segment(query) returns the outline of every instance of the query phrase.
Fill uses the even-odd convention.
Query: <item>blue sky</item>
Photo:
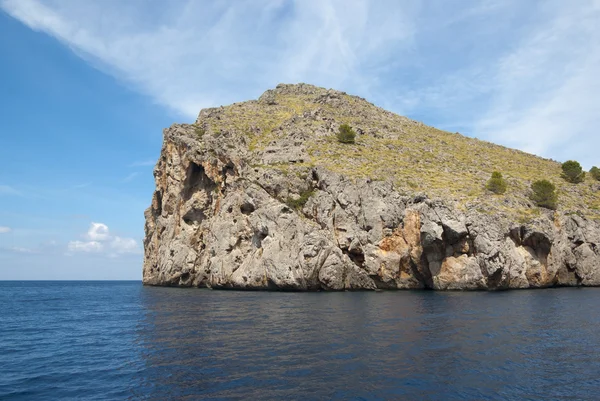
[[[360,95],[385,108],[449,131],[456,131],[558,160],[577,159],[587,168],[599,164],[600,127],[600,1],[452,0],[448,1],[274,0],[201,1],[115,0],[0,0],[0,106],[2,123],[0,145],[0,279],[137,279],[141,278],[143,213],[150,201],[153,188],[152,168],[161,148],[161,130],[174,122],[192,122],[201,108],[255,98],[278,83],[307,82]]]

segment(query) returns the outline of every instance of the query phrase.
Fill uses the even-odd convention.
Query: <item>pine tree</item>
[[[561,176],[563,178],[567,181],[571,183],[579,183],[584,181],[585,177],[585,173],[580,164],[576,161],[570,160],[562,164],[562,168],[563,172]]]
[[[507,188],[507,184],[500,172],[493,172],[491,177],[488,181],[486,185],[486,189],[496,194],[504,194]]]
[[[339,142],[344,143],[355,143],[356,132],[347,124],[344,124],[340,125],[339,130],[337,134],[337,138]]]
[[[546,180],[541,180],[533,183],[531,187],[533,192],[532,191],[531,199],[540,207],[556,210],[557,206],[558,198],[555,185],[550,182]]]

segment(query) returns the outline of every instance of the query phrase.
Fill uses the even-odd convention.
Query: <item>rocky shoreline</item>
[[[161,156],[154,170],[156,187],[150,208],[146,212],[143,284],[221,289],[314,291],[321,290],[429,289],[440,290],[492,290],[562,286],[600,286],[600,223],[577,213],[543,210],[531,221],[519,223],[508,217],[479,210],[475,204],[464,206],[450,200],[430,198],[422,194],[399,191],[391,181],[347,177],[320,166],[305,166],[297,173],[271,167],[282,163],[299,164],[306,157],[301,149],[286,146],[287,137],[259,154],[233,132],[205,133],[198,123],[194,125],[175,125],[165,131]],[[205,110],[200,114],[199,123],[210,112]]]

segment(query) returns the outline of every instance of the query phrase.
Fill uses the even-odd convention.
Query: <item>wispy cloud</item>
[[[190,120],[203,108],[253,98],[280,82],[306,82],[356,93],[386,107],[436,125],[558,159],[577,158],[586,164],[594,163],[600,140],[596,133],[600,117],[595,108],[600,100],[600,3],[596,0],[563,1],[559,0],[404,1],[332,0],[243,0],[232,2],[202,2],[193,0],[150,3],[141,0],[96,2],[33,0],[0,0],[0,6],[9,14],[35,30],[52,35],[96,67],[112,75]],[[129,167],[153,166],[154,161],[140,161]]]
[[[11,246],[4,246],[0,247],[0,253],[25,254],[35,254],[42,255],[49,257],[56,255],[59,250],[59,243],[55,240],[47,240],[37,243],[31,236],[29,230],[14,230],[15,234],[18,233],[23,241],[19,244]],[[26,234],[23,236],[20,234]]]
[[[6,185],[0,185],[0,195],[8,195],[21,196],[22,194],[21,192],[10,186]]]
[[[96,66],[135,86],[161,103],[189,118],[194,118],[201,108],[257,96],[263,91],[279,82],[306,80],[318,84],[338,87],[356,85],[366,86],[374,77],[369,71],[379,63],[388,60],[392,52],[407,46],[414,31],[413,16],[417,10],[416,1],[405,1],[402,7],[394,6],[394,1],[340,0],[323,1],[319,0],[284,1],[278,0],[251,0],[231,2],[176,1],[162,4],[163,9],[154,9],[142,1],[122,2],[51,2],[36,0],[2,0],[2,9],[33,29],[53,35]],[[102,21],[111,20],[110,27]]]
[[[478,18],[460,19],[464,29],[473,38],[465,37],[458,41],[457,33],[443,32],[450,40],[469,45],[460,53],[464,58],[477,57],[470,62],[458,63],[456,68],[447,68],[452,61],[452,54],[445,54],[446,62],[441,64],[445,70],[427,83],[413,86],[406,93],[397,95],[394,100],[401,111],[434,117],[438,124],[452,131],[456,130],[498,143],[561,160],[577,158],[588,166],[597,161],[596,149],[600,146],[600,137],[594,133],[600,121],[596,106],[600,99],[600,48],[596,45],[600,40],[600,2],[592,0],[573,2],[553,1],[516,3],[509,0],[478,10]],[[493,10],[494,20],[489,20],[488,10]],[[508,26],[513,32],[506,32]]]
[[[124,178],[123,177],[122,183],[126,183],[130,182],[136,178],[139,174],[139,172],[133,172],[129,174]]]
[[[26,254],[38,254],[40,250],[30,248],[22,247],[18,247],[14,246],[16,247],[10,247],[0,248],[3,250],[11,253]]]
[[[93,253],[100,252],[104,249],[104,245],[98,241],[89,241],[85,242],[76,240],[77,241],[70,241],[68,244],[68,251],[73,252],[78,252]]]
[[[137,242],[131,238],[124,238],[116,236],[112,240],[109,245],[111,252],[115,254],[123,254],[132,253],[137,254],[142,253],[140,249]]]
[[[514,51],[501,58],[493,78],[494,100],[485,114],[475,122],[474,129],[487,138],[539,154],[552,155],[565,159],[571,154],[580,153],[585,162],[591,163],[597,156],[595,149],[600,148],[600,137],[593,133],[600,124],[597,104],[600,99],[600,49],[597,45],[600,41],[600,2],[581,1],[576,3],[550,3],[544,11],[548,18],[525,37]],[[571,145],[584,142],[589,151],[574,152]]]
[[[132,163],[127,167],[144,167],[153,166],[156,164],[156,160],[146,160],[142,161],[137,161]]]
[[[0,226],[0,234],[5,233],[7,233],[11,231],[11,228],[6,226]]]

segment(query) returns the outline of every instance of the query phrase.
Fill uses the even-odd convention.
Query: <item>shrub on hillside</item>
[[[600,181],[600,169],[597,167],[595,166],[591,168],[590,173],[592,177],[596,180]]]
[[[203,127],[197,126],[195,126],[194,129],[195,134],[199,137],[197,138],[201,138],[205,135],[206,131]]]
[[[339,130],[337,134],[337,138],[339,142],[344,143],[355,143],[356,132],[347,124],[344,124],[340,125]]]
[[[584,181],[585,177],[585,173],[580,164],[576,161],[570,160],[562,164],[562,171],[563,169],[562,177],[566,180],[571,183],[579,183]]]
[[[541,180],[533,183],[531,187],[532,189],[531,199],[535,202],[537,206],[555,210],[557,206],[558,196],[556,192],[556,188],[554,184],[546,180]]]
[[[298,210],[302,210],[302,209],[307,202],[310,197],[314,195],[314,190],[310,189],[308,190],[302,191],[298,197],[297,198],[289,197],[286,200],[286,204],[293,209]]]
[[[507,188],[507,184],[500,172],[493,172],[491,177],[488,181],[486,185],[486,189],[496,194],[504,194]]]

